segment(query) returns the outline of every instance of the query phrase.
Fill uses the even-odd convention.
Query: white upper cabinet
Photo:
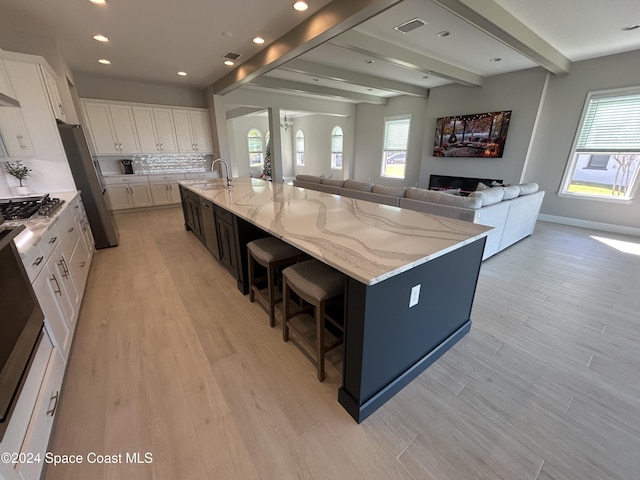
[[[96,153],[101,154],[123,154],[140,153],[140,149],[138,141],[138,136],[135,127],[133,112],[131,106],[117,104],[113,104],[94,102],[85,102],[85,109],[88,123]]]
[[[178,145],[179,152],[199,153],[208,154],[212,153],[211,131],[208,111],[204,110],[181,110],[173,109],[173,115],[175,122]]]
[[[55,118],[56,118],[65,122],[67,121],[57,84],[54,76],[48,68],[42,65],[40,67],[47,93]]]
[[[172,115],[170,109],[157,108],[137,106],[132,107],[141,150],[144,153],[174,153],[178,151],[175,134],[175,129]]]

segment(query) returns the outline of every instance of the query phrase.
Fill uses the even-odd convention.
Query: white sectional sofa
[[[487,237],[483,259],[488,258],[520,240],[532,234],[545,192],[539,191],[537,183],[531,183],[504,187],[500,186],[474,192],[467,196],[461,196],[441,191],[429,190],[413,187],[389,187],[352,180],[337,180],[308,175],[298,175],[292,185],[332,194],[419,211],[424,213],[448,217],[494,227]]]

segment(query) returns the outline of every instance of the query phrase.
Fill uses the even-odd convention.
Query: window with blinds
[[[560,193],[609,200],[630,200],[637,187],[638,172],[640,168],[640,88],[591,93],[586,101],[580,126],[568,164]]]
[[[406,157],[407,153],[410,124],[411,116],[400,116],[398,117],[389,117],[385,118],[384,141],[382,159],[382,168],[381,175],[384,177],[399,178],[405,178]]]
[[[259,130],[255,129],[250,129],[247,136],[249,157],[250,167],[258,167],[262,166],[264,150],[263,145],[263,140],[262,135]]]
[[[304,141],[304,134],[302,130],[298,130],[296,134],[295,142],[296,154],[296,166],[304,166],[304,152],[305,148]]]
[[[337,126],[332,130],[331,141],[331,169],[342,169],[343,151],[343,132],[341,127]]]

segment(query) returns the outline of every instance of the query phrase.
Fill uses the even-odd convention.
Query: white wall
[[[558,197],[557,194],[570,153],[586,97],[588,92],[640,85],[640,50],[637,51],[574,63],[568,75],[550,77],[548,91],[543,105],[538,129],[531,151],[531,159],[524,173],[525,180],[538,182],[541,188],[547,192],[540,212],[549,215],[635,228],[640,227],[640,202],[637,197],[627,205],[593,200]]]
[[[429,102],[427,98],[402,96],[389,99],[388,105],[361,104],[357,105],[355,159],[352,178],[363,181],[370,181],[377,184],[392,186],[408,185],[412,186],[417,184],[419,178],[423,148],[424,127],[428,111]],[[384,130],[384,118],[396,115],[411,114],[411,120],[406,164],[405,179],[395,179],[381,176]]]
[[[355,140],[354,118],[324,115],[310,115],[302,117],[295,118],[291,142],[294,142],[295,132],[302,129],[305,139],[305,166],[296,166],[294,158],[294,174],[323,175],[327,177],[333,176],[338,179],[350,178],[349,167],[352,163]],[[342,170],[331,169],[331,134],[335,126],[340,126],[343,131],[343,166]],[[295,146],[293,146],[293,155],[295,159]]]
[[[519,183],[529,149],[536,119],[542,98],[546,76],[546,72],[539,67],[523,71],[486,78],[483,87],[467,87],[459,85],[453,85],[434,88],[430,92],[428,113],[423,132],[424,146],[419,184],[424,187],[428,185],[430,174],[502,179],[507,183],[515,184]],[[434,157],[432,153],[436,119],[440,117],[498,111],[512,110],[508,133],[502,158],[480,158]]]
[[[264,148],[266,149],[266,134],[268,130],[268,118],[265,116],[245,116],[226,121],[228,124],[229,140],[233,157],[232,163],[233,165],[234,176],[245,177],[253,176],[258,177],[262,172],[262,168],[255,167],[250,169],[249,162],[249,154],[247,136],[250,129],[255,128],[261,132],[263,139]]]
[[[75,85],[78,95],[82,98],[87,98],[167,105],[202,108],[207,108],[203,91],[199,89],[186,88],[171,85],[155,84],[143,82],[99,77],[76,72],[74,75]]]

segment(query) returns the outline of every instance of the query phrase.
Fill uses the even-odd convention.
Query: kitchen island
[[[275,236],[346,275],[343,381],[338,400],[356,421],[361,422],[431,364],[470,330],[470,314],[482,258],[486,234],[492,228],[467,222],[255,179],[234,178],[232,188],[221,182],[179,181],[183,192],[211,203],[220,211],[266,235]],[[238,258],[246,257],[246,246],[239,242]]]

